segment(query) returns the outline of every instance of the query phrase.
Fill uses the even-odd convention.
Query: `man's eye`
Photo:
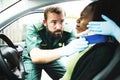
[[[56,21],[52,21],[53,24],[56,24]]]
[[[64,22],[64,20],[62,20],[60,24],[63,24]]]

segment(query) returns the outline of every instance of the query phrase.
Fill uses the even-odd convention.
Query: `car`
[[[83,10],[86,5],[97,0],[1,0],[0,3],[1,4],[0,7],[1,7],[0,10],[0,43],[0,80],[10,80],[14,78],[16,80],[24,80],[24,66],[21,59],[22,52],[25,45],[25,39],[26,25],[32,22],[37,21],[42,21],[43,19],[44,8],[51,5],[59,5],[64,8],[65,8],[66,12],[68,12],[67,16],[66,17],[65,24],[71,26],[73,28],[76,22],[77,17],[79,17],[79,13]],[[53,80],[44,72],[42,73],[44,73],[41,80]],[[66,61],[65,64],[66,64],[68,58],[63,58],[63,62]],[[74,8],[72,11],[70,10],[73,8]],[[118,23],[120,22],[118,21],[117,21]],[[115,17],[114,19],[116,19]],[[7,3],[9,4],[6,4]],[[49,77],[46,77],[47,76]]]

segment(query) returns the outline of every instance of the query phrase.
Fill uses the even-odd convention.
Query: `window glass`
[[[25,41],[25,36],[27,23],[28,24],[32,22],[38,22],[43,20],[43,13],[32,13],[34,14],[30,14],[26,16],[25,16],[11,24],[11,25],[8,26],[10,27],[6,27],[1,33],[5,34],[8,38],[10,38],[12,42],[16,43],[20,43]],[[0,40],[1,42],[0,43],[3,44],[4,44],[4,42]]]

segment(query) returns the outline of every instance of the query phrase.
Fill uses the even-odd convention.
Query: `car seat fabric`
[[[112,43],[100,43],[95,45],[80,58],[79,59],[74,68],[73,72],[71,76],[71,79],[69,80],[92,80],[92,78],[104,68],[105,68],[112,58],[113,58],[114,52],[116,48],[116,44]]]
[[[107,66],[108,67],[106,67],[92,79],[95,80],[120,80],[120,45],[119,45],[115,52],[115,54],[113,58]]]

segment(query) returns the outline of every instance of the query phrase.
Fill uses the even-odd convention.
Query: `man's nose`
[[[56,29],[61,29],[62,25],[58,23],[57,25],[56,23]]]
[[[80,23],[80,18],[76,20],[76,23]]]

